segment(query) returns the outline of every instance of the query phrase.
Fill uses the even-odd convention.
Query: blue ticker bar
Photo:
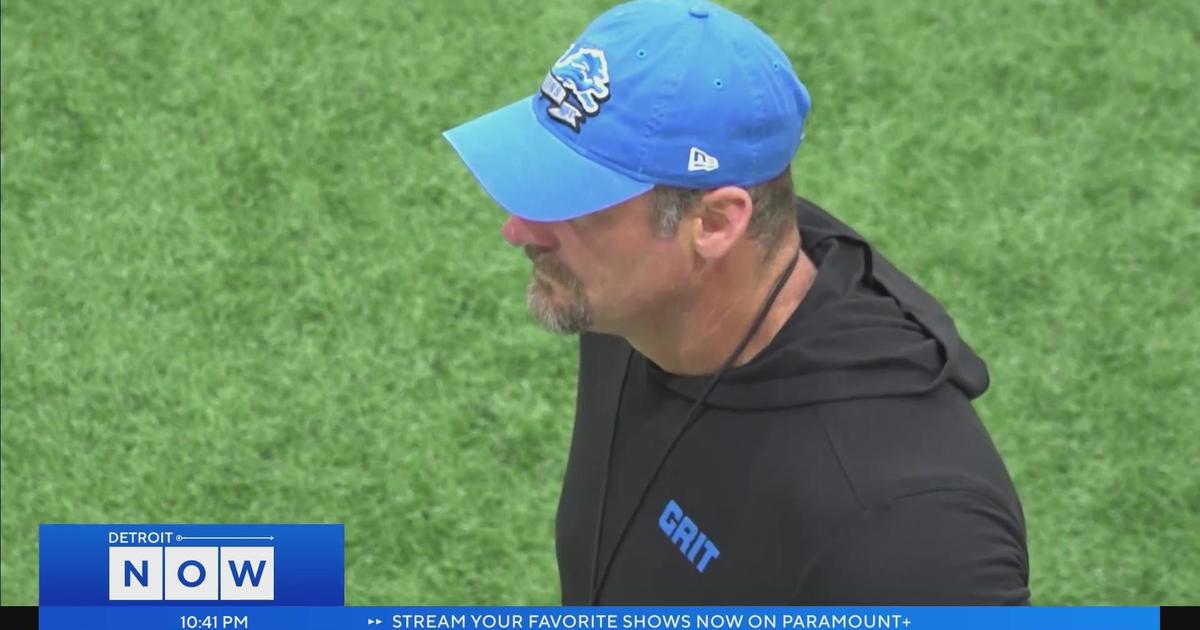
[[[1095,608],[909,607],[855,608],[725,607],[616,607],[588,608],[500,607],[327,607],[300,606],[98,606],[76,607],[42,606],[39,626],[44,630],[194,630],[354,630],[382,628],[410,630],[793,630],[814,628],[892,630],[1144,630],[1160,628],[1160,609],[1151,607]]]

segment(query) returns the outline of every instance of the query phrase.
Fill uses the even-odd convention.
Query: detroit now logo
[[[117,532],[109,531],[109,600],[274,600],[274,536],[194,536],[174,535],[170,532]],[[200,546],[209,541],[230,541],[222,546]]]

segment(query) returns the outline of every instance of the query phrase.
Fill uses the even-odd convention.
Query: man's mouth
[[[544,269],[534,266],[534,276],[536,281],[557,286],[565,286],[565,283],[556,275]]]
[[[525,247],[525,254],[531,261],[535,278],[540,278],[561,286],[570,287],[576,283],[573,275],[568,272],[566,268],[562,266],[555,260],[550,252],[530,247]]]

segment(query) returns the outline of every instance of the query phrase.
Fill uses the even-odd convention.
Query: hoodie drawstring
[[[747,333],[730,356],[726,359],[689,410],[683,424],[669,443],[653,472],[643,488],[632,511],[622,527],[614,546],[600,572],[598,574],[601,536],[608,491],[608,482],[615,439],[617,418],[614,418],[612,436],[603,474],[599,513],[593,548],[592,581],[590,604],[596,606],[610,568],[630,527],[648,495],[649,491],[675,446],[683,436],[699,419],[703,404],[720,379],[746,347],[763,322],[797,263],[802,250],[798,246],[796,252],[786,268],[776,280],[771,291]],[[626,379],[622,379],[622,386],[618,394],[616,413],[618,417]],[[630,352],[626,367],[626,375],[634,353]]]

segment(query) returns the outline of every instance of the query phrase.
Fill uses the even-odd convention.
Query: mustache
[[[574,287],[577,283],[577,279],[567,268],[554,258],[551,252],[531,246],[524,246],[525,254],[533,264],[534,268],[565,285]]]

